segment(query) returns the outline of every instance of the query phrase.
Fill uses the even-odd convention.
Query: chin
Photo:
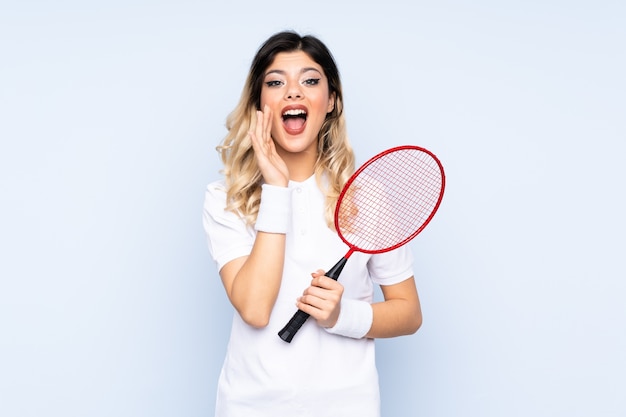
[[[290,153],[293,154],[305,153],[311,150],[311,147],[309,146],[285,145],[287,146],[280,146],[284,152]]]
[[[275,140],[276,145],[283,149],[283,150],[287,152],[294,153],[304,152],[308,150],[317,145],[317,138],[313,139],[308,138],[305,134],[295,136],[291,136],[285,133],[279,141]]]

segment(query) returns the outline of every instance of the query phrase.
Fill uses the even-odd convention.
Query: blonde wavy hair
[[[318,154],[315,166],[315,174],[318,186],[325,194],[325,218],[329,228],[334,229],[334,211],[341,189],[354,171],[354,153],[348,139],[343,110],[343,100],[341,83],[338,68],[330,51],[320,40],[313,36],[301,36],[295,32],[285,31],[273,35],[258,50],[252,62],[240,100],[236,107],[228,116],[226,122],[227,134],[217,149],[224,165],[223,171],[227,189],[227,210],[237,213],[250,225],[255,223],[259,208],[263,179],[258,168],[250,140],[248,135],[256,110],[260,109],[261,91],[265,71],[271,64],[278,53],[285,52],[303,51],[322,67],[328,80],[329,94],[335,96],[334,110],[327,114],[318,136]]]

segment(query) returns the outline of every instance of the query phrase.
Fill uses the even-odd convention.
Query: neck
[[[289,171],[290,180],[298,182],[304,181],[312,176],[314,172],[317,156],[315,152],[305,152],[293,153],[284,152],[280,155],[287,166]]]

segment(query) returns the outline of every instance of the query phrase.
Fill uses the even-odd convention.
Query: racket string
[[[354,179],[340,202],[338,214],[338,228],[342,235],[354,246],[366,251],[379,251],[410,239],[418,233],[429,220],[438,204],[442,193],[443,174],[439,164],[430,154],[418,149],[409,149],[390,153],[374,161],[362,170]]]

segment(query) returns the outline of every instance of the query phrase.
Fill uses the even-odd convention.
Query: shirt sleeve
[[[368,268],[372,281],[379,285],[393,285],[401,282],[413,276],[414,275],[413,266],[413,256],[409,247],[405,245],[397,249],[384,253],[372,255],[368,262]]]
[[[209,251],[219,270],[227,263],[237,258],[249,255],[252,249],[255,237],[255,233],[253,229],[246,224],[243,218],[232,212],[225,209],[226,205],[226,189],[224,183],[220,181],[208,184],[205,196],[203,215],[203,224],[207,237]]]

